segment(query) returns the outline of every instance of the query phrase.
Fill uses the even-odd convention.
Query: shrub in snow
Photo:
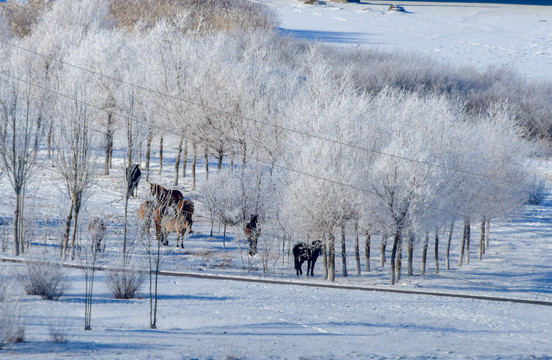
[[[117,269],[112,269],[107,272],[106,283],[114,298],[119,299],[132,299],[135,295],[142,285],[145,279],[144,273],[125,267],[121,270]]]
[[[64,295],[69,286],[66,274],[66,272],[61,263],[57,262],[33,261],[27,261],[24,267],[17,275],[17,279],[23,286],[27,295],[38,295],[47,300],[57,300]]]
[[[7,286],[3,286],[2,294],[3,298],[0,298],[0,350],[7,344],[21,342],[24,340],[24,327],[21,321],[20,312],[20,307],[18,303],[10,298],[7,293]]]
[[[67,331],[67,327],[64,321],[63,323],[59,323],[55,324],[54,323],[50,324],[49,330],[49,334],[51,339],[54,343],[59,344],[67,343],[69,340],[69,336]]]
[[[2,302],[6,300],[8,295],[8,283],[5,278],[0,277],[0,302]]]
[[[547,191],[546,184],[545,180],[535,178],[528,192],[529,192],[528,197],[527,203],[533,205],[537,205],[541,203]]]

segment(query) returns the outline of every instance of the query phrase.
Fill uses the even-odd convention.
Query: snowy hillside
[[[324,42],[394,51],[422,53],[441,61],[458,65],[469,65],[481,70],[490,66],[509,66],[531,79],[550,79],[552,75],[549,70],[552,65],[552,8],[548,6],[526,6],[499,4],[447,3],[423,2],[407,2],[403,4],[406,12],[387,11],[390,2],[374,1],[355,3],[320,3],[316,6],[306,5],[301,1],[285,0],[264,0],[280,15],[280,26],[283,32],[297,37],[313,39]]]

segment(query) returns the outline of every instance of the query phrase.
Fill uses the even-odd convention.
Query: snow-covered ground
[[[435,59],[457,65],[467,65],[482,69],[492,66],[510,66],[530,79],[551,79],[552,55],[552,6],[527,6],[499,4],[415,2],[362,1],[358,3],[347,3],[319,2],[318,6],[306,5],[301,1],[289,0],[261,0],[260,2],[269,4],[281,19],[280,26],[283,32],[302,38],[316,39],[321,42],[344,44],[369,48],[376,48],[386,51],[400,51],[426,54]],[[402,4],[406,12],[387,11],[390,3]]]
[[[354,358],[489,359],[552,358],[551,306],[432,296],[298,286],[291,259],[285,257],[270,265],[268,275],[262,275],[260,257],[254,258],[249,271],[240,229],[230,229],[225,250],[217,225],[211,238],[206,215],[198,204],[193,236],[186,239],[184,250],[174,250],[174,234],[160,269],[201,274],[241,276],[250,279],[276,279],[291,282],[287,285],[166,276],[160,278],[157,330],[148,329],[149,309],[146,283],[136,300],[114,300],[105,283],[105,273],[97,271],[93,301],[91,331],[84,331],[84,279],[80,270],[69,270],[71,288],[59,301],[48,301],[24,295],[17,282],[10,289],[20,300],[22,321],[25,326],[25,343],[10,344],[0,352],[0,359],[48,359],[93,357],[97,359],[135,358],[140,359],[345,359]],[[433,3],[404,3],[407,13],[389,13],[385,2],[343,3],[309,6],[294,0],[262,0],[275,9],[281,20],[282,31],[298,36],[351,46],[376,47],[385,50],[421,52],[450,63],[483,67],[491,65],[511,65],[531,79],[550,78],[552,61],[552,8],[532,6]],[[420,245],[415,250],[414,277],[403,276],[398,286],[389,286],[389,266],[379,267],[378,238],[373,239],[372,271],[343,278],[338,270],[336,284],[531,299],[552,302],[552,195],[548,194],[541,205],[527,205],[512,221],[492,223],[491,244],[482,261],[478,261],[474,243],[470,263],[458,267],[458,231],[452,245],[452,270],[444,270],[444,238],[441,242],[441,272],[435,275],[433,263],[428,261],[427,275],[420,276]],[[41,219],[34,227],[34,250],[39,253],[55,254],[59,230],[56,225],[66,215],[67,203],[48,164],[44,164],[28,189],[27,217]],[[112,176],[100,178],[93,194],[86,203],[85,216],[103,215],[108,221],[107,250],[99,262],[103,265],[116,265],[120,255],[123,211],[122,152],[116,152]],[[0,216],[10,219],[14,200],[6,177],[0,179]],[[169,143],[163,176],[153,169],[151,181],[169,185],[173,177],[170,163],[175,146]],[[2,280],[9,279],[21,265],[0,263]],[[552,163],[542,160],[536,171],[552,182]],[[50,328],[68,336],[68,343],[56,344],[51,341]],[[318,263],[314,278],[301,278],[303,282],[327,284],[321,278],[321,267]],[[132,215],[142,199],[131,199],[129,207]],[[141,183],[138,195],[145,195],[147,184]],[[2,225],[0,235],[9,235],[10,228]],[[135,259],[144,251],[137,243]],[[200,163],[198,177],[203,180],[203,167]],[[0,255],[9,258],[14,256],[9,252]],[[189,188],[189,177],[182,186]],[[472,236],[479,235],[475,225]]]

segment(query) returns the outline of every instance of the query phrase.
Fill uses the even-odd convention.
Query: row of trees
[[[61,175],[70,204],[61,248],[63,257],[75,240],[80,207],[93,181],[102,155],[104,174],[109,176],[115,140],[127,149],[126,164],[142,162],[148,180],[153,140],[159,141],[160,172],[162,168],[162,144],[167,137],[175,138],[178,145],[174,171],[176,186],[189,156],[192,160],[192,187],[212,218],[230,226],[246,222],[251,214],[260,214],[263,223],[289,239],[323,238],[327,247],[327,279],[335,279],[336,232],[350,224],[368,239],[373,233],[392,237],[392,284],[399,279],[402,249],[405,242],[410,255],[415,239],[426,239],[429,232],[439,234],[456,221],[471,222],[503,216],[524,202],[530,191],[526,162],[535,149],[522,135],[526,134],[519,125],[520,106],[506,97],[469,112],[465,100],[453,91],[431,91],[397,82],[397,76],[390,76],[386,86],[373,86],[384,78],[372,79],[363,68],[381,68],[387,58],[351,53],[338,64],[325,46],[282,38],[273,28],[273,16],[262,7],[241,1],[215,2],[181,2],[189,7],[170,2],[172,10],[160,15],[154,7],[122,7],[124,3],[112,1],[57,1],[42,8],[37,22],[24,33],[3,26],[0,47],[5,60],[0,65],[0,101],[2,112],[2,170],[11,180],[17,199],[14,218],[14,253],[22,252],[21,223],[25,185],[41,158],[50,157]],[[199,157],[217,158],[218,172],[212,175],[205,160],[206,181],[196,184],[195,169]],[[212,9],[211,25],[198,23],[197,9]],[[358,57],[371,61],[360,65]],[[342,239],[342,257],[347,252]]]

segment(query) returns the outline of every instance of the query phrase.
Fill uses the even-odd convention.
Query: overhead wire
[[[388,153],[383,151],[354,144],[342,141],[317,134],[313,134],[305,131],[294,129],[245,116],[240,114],[193,101],[182,97],[176,96],[148,87],[130,82],[93,70],[64,61],[55,58],[51,56],[42,54],[36,51],[0,39],[0,43],[31,54],[54,61],[66,66],[97,76],[104,78],[157,95],[174,100],[184,102],[198,107],[258,124],[271,127],[283,131],[328,142],[358,150],[409,162],[421,164],[430,167],[461,173],[486,179],[498,180],[506,184],[513,184],[527,186],[527,184],[521,182],[508,180],[500,177],[487,174],[483,174],[465,169],[456,168],[395,154]],[[163,131],[170,131],[148,123],[147,126],[151,126]]]
[[[343,182],[324,177],[301,170],[293,169],[283,165],[277,164],[271,161],[254,157],[250,155],[245,156],[249,158],[268,165],[321,180],[326,182],[360,191],[369,193],[375,195],[379,195],[375,192],[352,184],[347,184]],[[99,111],[108,113],[109,111],[101,107],[78,99],[74,97],[35,83],[29,80],[4,72],[0,72],[0,74],[4,76],[51,93],[57,96],[89,106]],[[111,114],[124,119],[130,118],[134,122],[157,129],[164,132],[172,132],[172,130],[153,123],[148,123],[137,118],[132,114],[128,115],[115,112],[111,112]],[[342,142],[335,141],[307,133],[297,132],[302,135],[310,136],[321,140],[333,142],[343,146],[350,146],[349,144]],[[462,217],[464,215],[445,209],[430,207],[436,210],[448,212],[451,216]],[[529,232],[540,236],[542,234],[529,230],[512,227],[508,225],[501,225],[512,229]],[[250,119],[237,114],[212,108],[211,110],[215,110],[223,112],[229,115],[246,119]],[[474,175],[475,173],[466,172],[461,170],[443,167],[449,170],[470,175]],[[411,159],[405,158],[403,159],[426,165],[434,166],[431,164]],[[181,134],[183,138],[192,141],[194,140]],[[361,147],[358,149],[364,149],[373,153],[372,149],[366,149]],[[135,86],[128,82],[127,86]],[[288,129],[282,127],[282,130],[290,131]],[[485,175],[479,174],[477,176],[486,177]],[[158,92],[159,95],[163,96],[163,93]],[[382,153],[382,155],[395,156]],[[180,99],[172,97],[176,100]],[[397,157],[400,159],[404,157]]]

